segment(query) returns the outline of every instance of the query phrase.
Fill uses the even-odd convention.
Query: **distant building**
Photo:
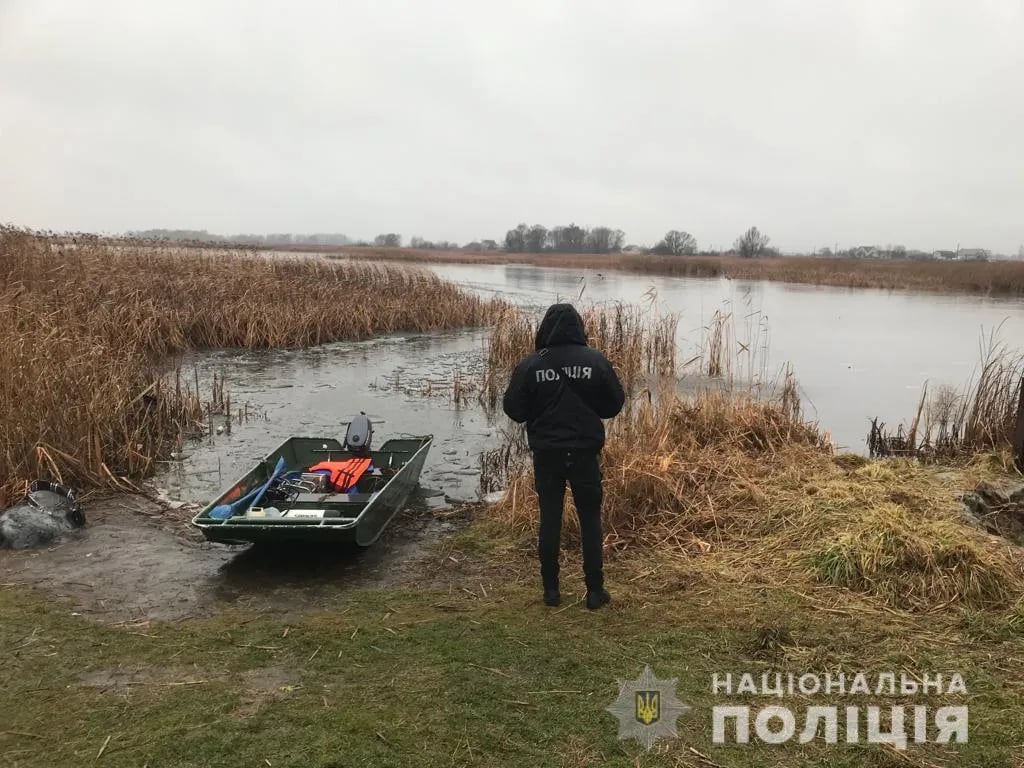
[[[973,248],[969,249],[960,249],[957,257],[961,260],[987,260],[991,257],[991,252],[985,249],[977,248]]]
[[[941,250],[937,250],[932,253],[933,258],[940,259],[953,260],[957,258],[957,254],[955,251]]]

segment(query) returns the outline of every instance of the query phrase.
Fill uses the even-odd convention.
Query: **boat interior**
[[[295,437],[288,440],[264,459],[234,485],[213,501],[201,517],[206,521],[228,525],[296,525],[309,524],[318,525],[347,524],[353,522],[424,445],[423,438],[399,438],[386,441],[379,449],[373,450],[360,457],[345,449],[342,443],[333,439]],[[285,467],[281,482],[275,483],[258,503],[241,514],[235,514],[222,520],[210,517],[209,512],[218,505],[235,501],[267,481],[279,460],[283,458]],[[349,463],[357,467],[353,486],[348,487],[347,492],[339,492],[325,483],[325,475],[309,471],[324,462]]]

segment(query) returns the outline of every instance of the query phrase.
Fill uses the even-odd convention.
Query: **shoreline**
[[[686,278],[753,280],[856,289],[868,289],[1005,298],[1024,298],[1024,261],[957,261],[786,256],[755,258],[721,255],[669,256],[627,253],[594,254],[485,252],[417,249],[405,247],[345,246],[271,246],[225,243],[104,239],[103,243],[159,248],[288,253],[372,262],[383,261],[420,264],[519,265],[590,269],[616,272]]]

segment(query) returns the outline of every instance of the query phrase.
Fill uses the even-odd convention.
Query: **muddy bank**
[[[415,496],[375,545],[367,549],[299,546],[287,548],[208,543],[187,522],[196,510],[190,505],[172,507],[135,494],[102,497],[89,503],[87,528],[43,550],[0,551],[0,586],[30,587],[67,601],[70,610],[106,623],[154,620],[171,621],[214,614],[234,605],[263,613],[297,613],[343,604],[346,590],[356,587],[388,586],[419,581],[439,564],[439,544],[473,514],[470,506],[432,508],[422,496]]]

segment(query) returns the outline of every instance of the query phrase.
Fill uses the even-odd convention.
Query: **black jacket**
[[[603,420],[616,416],[623,408],[625,397],[621,382],[607,358],[599,351],[588,346],[582,318],[572,305],[563,303],[550,306],[536,333],[535,352],[522,360],[514,370],[503,399],[504,412],[516,423],[526,422],[528,442],[531,450],[566,449],[600,452],[606,439]]]

